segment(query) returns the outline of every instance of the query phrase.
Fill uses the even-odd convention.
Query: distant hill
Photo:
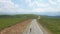
[[[43,15],[39,15],[46,18],[60,18],[60,16],[51,16]]]
[[[52,12],[54,11],[47,11],[45,12],[14,12],[16,13],[8,12],[0,12],[0,15],[6,15],[4,14],[8,15],[19,14],[32,14],[43,15],[54,16],[60,16],[60,11]]]

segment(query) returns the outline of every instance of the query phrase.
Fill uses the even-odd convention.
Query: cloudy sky
[[[0,13],[4,12],[5,13],[19,13],[24,12],[22,13],[26,12],[24,13],[31,12],[59,12],[60,10],[60,0],[0,0]]]

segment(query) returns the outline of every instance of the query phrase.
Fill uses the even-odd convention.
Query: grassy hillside
[[[42,26],[47,28],[49,30],[54,34],[60,34],[60,18],[53,18],[43,17],[43,15],[39,21],[40,24],[42,24]]]
[[[0,30],[2,30],[3,29],[11,26],[21,22],[22,21],[29,19],[32,19],[38,17],[36,15],[28,14],[29,15],[25,14],[21,14],[23,15],[0,15]]]

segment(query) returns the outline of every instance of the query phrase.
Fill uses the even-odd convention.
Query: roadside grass
[[[26,14],[22,15],[0,15],[0,30],[4,30],[3,29],[11,26],[21,22],[25,20],[36,18],[35,15],[30,15],[32,14],[24,15]],[[33,16],[33,17],[32,18],[32,16]]]
[[[25,19],[23,18],[0,18],[0,29],[3,29],[10,26],[20,22]]]
[[[49,30],[54,34],[60,34],[60,18],[52,18],[44,17],[40,17],[42,18],[38,20],[41,25],[42,23],[42,26],[47,28]]]

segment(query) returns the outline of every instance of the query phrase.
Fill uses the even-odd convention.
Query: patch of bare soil
[[[26,21],[19,23],[10,27],[5,29],[0,32],[2,34],[22,34],[24,30],[31,21],[32,20],[26,20]]]

